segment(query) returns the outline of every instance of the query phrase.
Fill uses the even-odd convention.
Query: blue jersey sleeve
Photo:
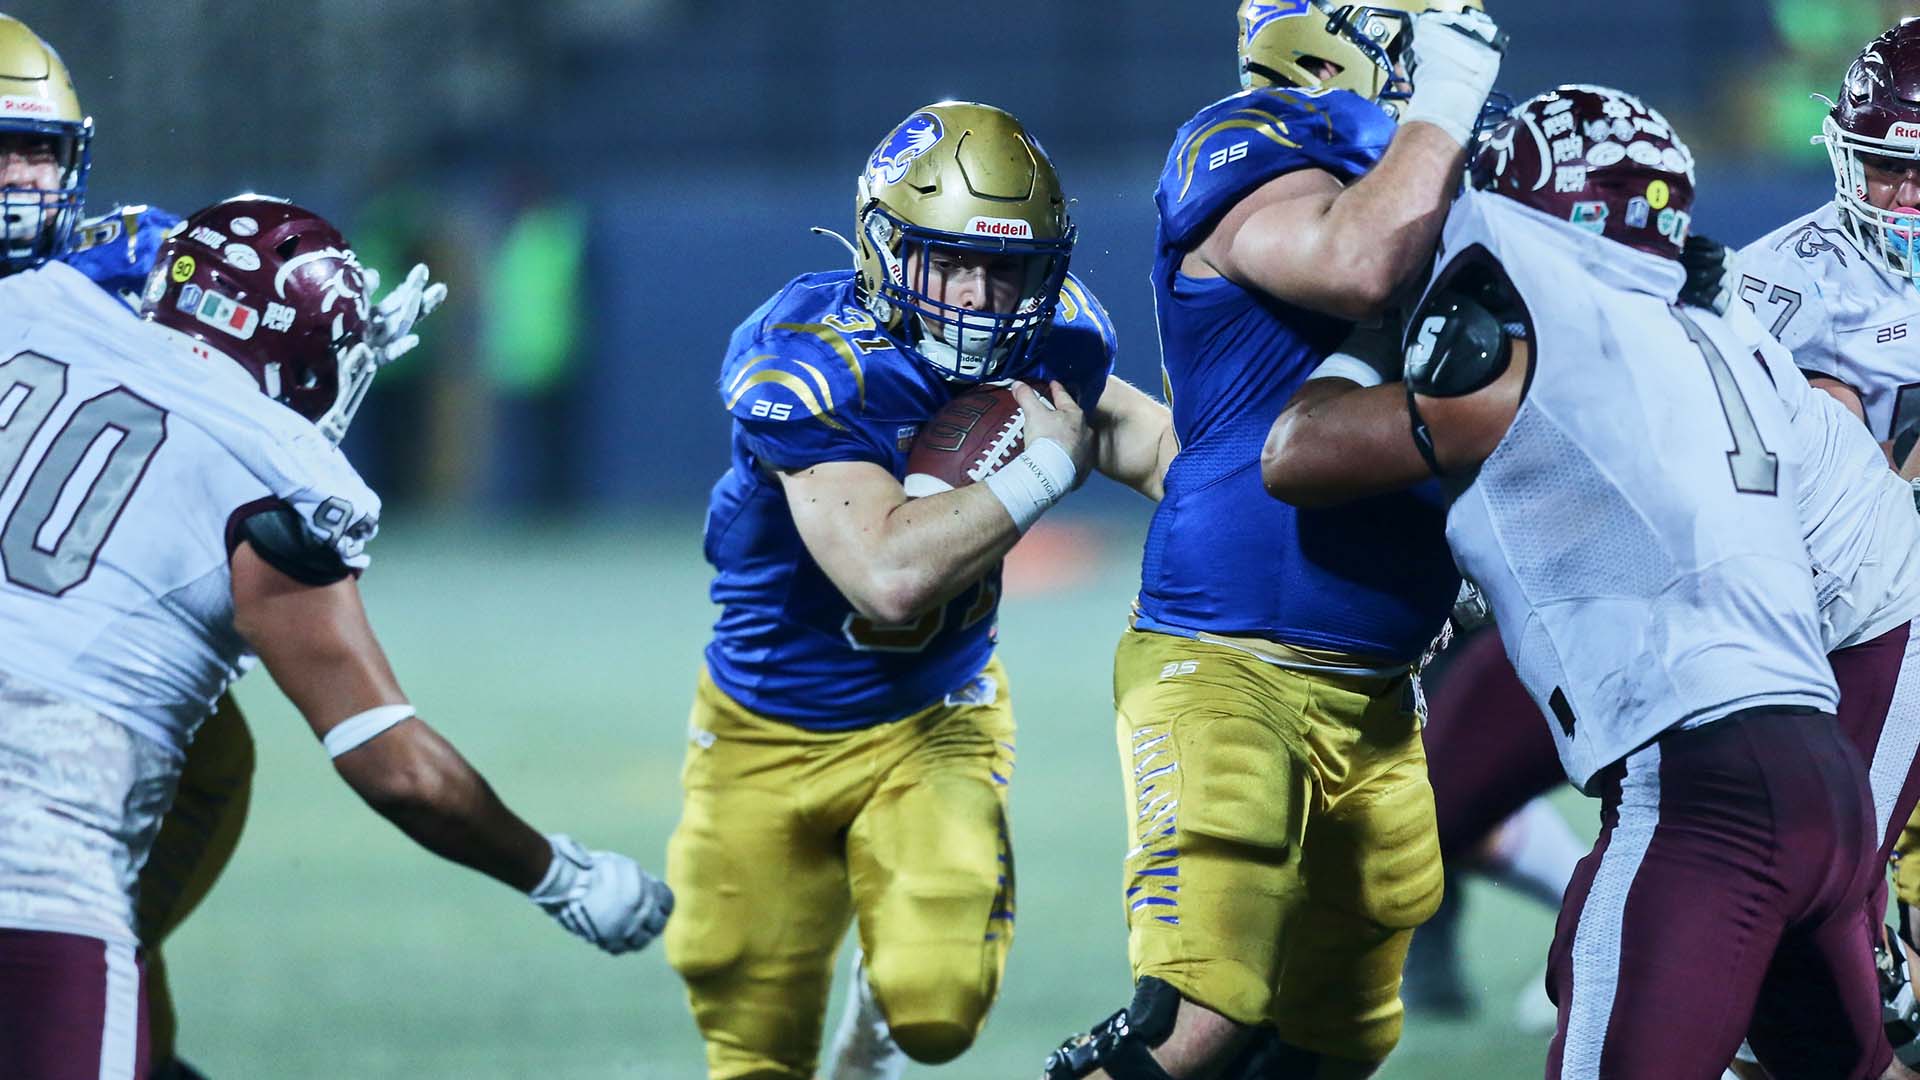
[[[165,237],[181,223],[181,218],[165,210],[144,206],[120,207],[87,219],[76,229],[74,246],[62,259],[103,288],[135,305]]]
[[[756,340],[731,356],[721,384],[724,402],[752,454],[770,467],[789,471],[831,461],[868,461],[891,469],[894,451],[873,422],[863,417],[864,386],[857,367],[844,363],[814,336],[779,332]]]
[[[1182,127],[1168,156],[1156,195],[1165,240],[1174,246],[1189,249],[1235,203],[1263,184],[1283,174],[1303,169],[1321,169],[1347,181],[1364,174],[1377,163],[1397,129],[1392,119],[1376,105],[1349,91],[1310,92],[1281,88],[1248,90],[1210,105]]]
[[[1092,292],[1076,277],[1069,275],[1063,287],[1052,327],[1035,363],[1023,375],[1027,377],[1057,380],[1071,392],[1084,412],[1096,407],[1112,372],[1117,348],[1117,337],[1110,316]]]

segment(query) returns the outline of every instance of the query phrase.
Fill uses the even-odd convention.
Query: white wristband
[[[1027,531],[1043,512],[1063,498],[1071,489],[1076,478],[1076,470],[1070,454],[1051,438],[1041,438],[1028,443],[1024,451],[985,479],[986,486],[1003,504],[1021,533]]]
[[[397,724],[416,715],[416,710],[409,704],[396,704],[376,707],[350,717],[329,730],[323,738],[323,743],[331,758],[336,758],[358,747]]]
[[[1323,378],[1341,378],[1355,383],[1364,388],[1382,385],[1385,381],[1383,374],[1372,365],[1354,355],[1342,352],[1329,355],[1322,363],[1309,374],[1308,381]]]

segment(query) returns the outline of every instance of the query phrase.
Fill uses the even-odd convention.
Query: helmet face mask
[[[1243,89],[1266,86],[1289,86],[1307,90],[1346,89],[1379,104],[1397,116],[1397,103],[1411,96],[1412,85],[1404,73],[1407,48],[1412,40],[1412,16],[1425,11],[1481,10],[1481,0],[1379,0],[1363,4],[1342,4],[1329,0],[1241,0],[1238,12],[1239,33],[1238,46],[1240,81]]]
[[[1868,259],[1894,275],[1920,281],[1920,211],[1913,207],[1877,207],[1870,198],[1869,171],[1920,169],[1920,20],[1905,20],[1868,44],[1849,68],[1840,97],[1823,122],[1821,135],[1835,176],[1835,198],[1842,228]]]
[[[861,303],[908,351],[952,381],[983,382],[1032,356],[1051,322],[1076,236],[1054,170],[1044,151],[1012,116],[990,106],[945,101],[912,114],[873,152],[859,181],[856,205],[856,291]],[[970,298],[956,282],[976,274],[982,279]]]
[[[0,277],[44,263],[64,252],[83,213],[84,196],[91,163],[92,121],[83,114],[66,68],[52,48],[17,21],[0,14],[0,157],[48,152],[56,176],[51,184],[12,186],[0,179]]]

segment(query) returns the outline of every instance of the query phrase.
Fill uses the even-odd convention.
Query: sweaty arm
[[[1111,376],[1090,421],[1095,437],[1095,463],[1100,472],[1157,502],[1164,496],[1164,477],[1178,446],[1169,408],[1117,376]]]
[[[1451,135],[1432,124],[1412,123],[1401,126],[1378,165],[1348,187],[1328,171],[1307,168],[1274,178],[1241,199],[1183,261],[1181,272],[1198,277],[1219,276],[1301,307],[1352,321],[1374,317],[1388,305],[1397,288],[1425,266],[1435,247],[1464,164],[1464,149]]]
[[[406,705],[405,697],[371,629],[354,578],[343,576],[327,585],[302,583],[268,562],[249,541],[237,545],[231,560],[235,626],[322,740],[342,722],[380,708]],[[533,890],[547,872],[554,853],[547,840],[509,810],[458,752],[425,722],[413,716],[333,759],[338,773],[367,803],[428,850],[524,891]]]
[[[1403,489],[1430,477],[1469,471],[1491,454],[1517,414],[1532,359],[1524,319],[1502,320],[1515,314],[1470,270],[1426,299],[1415,316],[1406,358],[1405,381],[1365,387],[1346,377],[1311,378],[1291,399],[1271,429],[1261,459],[1263,481],[1271,495],[1299,506],[1324,506]]]

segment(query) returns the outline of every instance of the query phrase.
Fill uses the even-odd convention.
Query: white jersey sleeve
[[[1804,372],[1838,379],[1841,368],[1831,313],[1819,283],[1809,272],[1805,264],[1768,246],[1756,245],[1742,251],[1736,263],[1736,295],[1770,336],[1790,351],[1795,364]]]

